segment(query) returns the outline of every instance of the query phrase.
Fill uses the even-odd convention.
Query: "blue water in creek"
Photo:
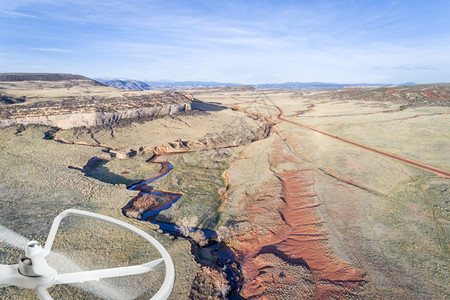
[[[169,174],[174,168],[172,164],[168,162],[156,162],[163,166],[163,170],[165,165],[168,169],[159,176],[148,180],[144,180],[128,187],[129,190],[138,191],[143,194],[158,195],[169,195],[175,198],[154,210],[145,211],[142,215],[140,220],[149,222],[158,225],[163,232],[171,235],[177,238],[180,237],[188,239],[191,243],[191,251],[198,263],[212,267],[219,271],[224,272],[231,288],[227,296],[228,299],[245,299],[238,295],[241,287],[241,275],[238,263],[235,262],[235,254],[224,242],[218,242],[218,236],[216,231],[208,229],[192,228],[193,232],[202,231],[205,236],[209,241],[206,246],[199,246],[192,238],[182,235],[176,224],[155,221],[156,216],[162,211],[168,209],[182,197],[182,195],[175,193],[156,191],[145,192],[143,187]],[[202,259],[205,250],[210,254],[208,259]]]

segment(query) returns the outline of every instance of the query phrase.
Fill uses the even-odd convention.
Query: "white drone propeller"
[[[39,298],[47,300],[52,298],[47,291],[49,287],[60,284],[67,284],[82,283],[86,281],[97,281],[103,278],[108,278],[140,274],[148,272],[163,262],[165,266],[165,278],[163,284],[157,292],[151,299],[157,300],[168,299],[173,287],[175,274],[173,262],[169,254],[163,246],[155,239],[143,231],[133,226],[110,217],[90,212],[73,209],[68,209],[59,214],[54,220],[45,244],[44,248],[36,241],[32,241],[28,242],[27,239],[0,225],[2,242],[15,247],[25,247],[25,254],[20,256],[18,264],[10,265],[4,265],[0,264],[0,288],[12,285],[35,290]],[[49,254],[61,221],[61,220],[70,215],[77,215],[104,221],[123,228],[140,236],[152,244],[158,250],[162,257],[158,259],[150,261],[141,265],[77,272],[62,274],[58,274],[56,270],[49,266],[45,258]]]

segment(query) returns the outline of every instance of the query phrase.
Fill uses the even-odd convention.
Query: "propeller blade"
[[[102,299],[124,299],[123,295],[126,294],[134,295],[134,291],[123,291],[119,290],[116,286],[111,285],[110,283],[104,282],[91,281],[82,285],[77,283],[71,283],[71,285],[83,290]],[[75,273],[81,273],[85,271],[76,263],[71,259],[64,254],[53,251],[51,251],[47,257],[50,266],[54,267],[59,272],[64,272],[64,270],[69,270]],[[70,273],[64,273],[60,275],[72,274]],[[53,284],[57,284],[55,281]]]
[[[163,262],[163,258],[157,259],[142,265],[113,268],[104,269],[71,273],[63,274],[58,275],[55,279],[54,284],[63,284],[78,283],[82,283],[86,281],[97,281],[103,278],[107,278],[125,276],[134,275],[148,272],[154,268],[162,262]]]
[[[28,239],[17,233],[1,225],[0,226],[0,243],[17,248],[23,250],[25,246],[29,241]]]

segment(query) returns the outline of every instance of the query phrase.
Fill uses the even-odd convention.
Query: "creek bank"
[[[172,223],[161,222],[155,220],[157,215],[162,211],[168,209],[182,197],[182,193],[154,190],[149,184],[167,175],[173,169],[173,165],[167,161],[158,161],[158,156],[155,156],[147,162],[160,163],[162,167],[159,173],[138,183],[128,186],[128,190],[139,191],[139,194],[130,201],[127,205],[123,207],[122,211],[125,216],[152,223],[159,226],[162,232],[170,235],[175,238],[186,238],[191,244],[191,253],[194,255],[196,262],[204,267],[208,267],[213,269],[220,274],[223,273],[229,287],[226,294],[227,299],[243,299],[239,295],[240,290],[243,279],[240,269],[240,265],[236,262],[236,257],[234,253],[219,237],[216,231],[212,230],[192,227],[188,228],[189,234],[186,234],[180,226]],[[202,234],[206,240],[204,243],[199,243],[192,237],[196,234]]]

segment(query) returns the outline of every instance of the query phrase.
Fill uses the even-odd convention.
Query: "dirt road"
[[[251,103],[257,103],[274,107],[278,110],[276,117],[277,119],[317,132],[335,139],[357,147],[388,157],[412,166],[431,172],[435,174],[439,177],[450,178],[450,171],[445,170],[416,161],[393,154],[371,147],[358,143],[325,131],[308,125],[300,122],[294,121],[288,119],[284,116],[283,111],[280,107],[274,104],[263,103],[256,101],[249,101],[243,100],[235,97],[231,97],[234,99],[240,101]]]

